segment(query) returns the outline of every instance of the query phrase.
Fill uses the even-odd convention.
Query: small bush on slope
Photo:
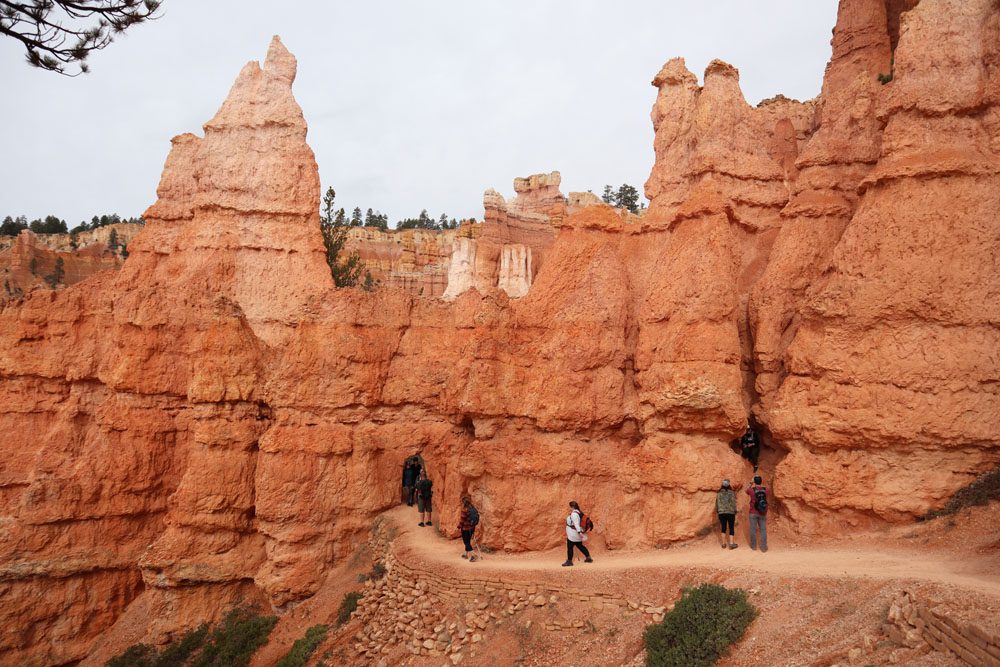
[[[137,644],[130,647],[121,655],[111,659],[106,663],[106,667],[182,667],[190,656],[201,647],[208,633],[208,627],[205,623],[197,628],[189,631],[180,639],[166,646],[162,652],[157,653],[155,649],[145,644]]]
[[[122,654],[111,659],[106,662],[106,667],[152,667],[156,654],[155,649],[145,644],[136,644],[131,646]]]
[[[258,616],[254,610],[244,607],[238,607],[229,612],[220,624],[212,632],[207,643],[193,663],[193,667],[245,667],[249,662],[254,652],[266,643],[267,638],[277,622],[276,616]]]
[[[357,608],[358,602],[363,595],[359,592],[348,592],[344,597],[338,611],[337,624],[339,626],[344,624],[349,620],[351,615]]]
[[[969,485],[957,491],[949,500],[943,508],[929,512],[925,515],[924,519],[931,519],[942,516],[954,514],[967,507],[978,505],[986,505],[993,501],[1000,501],[1000,468],[981,475]]]
[[[715,664],[740,637],[757,615],[757,611],[747,600],[746,592],[739,589],[728,589],[716,584],[702,584],[696,588],[684,590],[681,599],[659,624],[648,626],[645,633],[645,643],[647,651],[647,666],[652,667],[707,667]]]
[[[202,624],[197,628],[190,631],[179,641],[170,644],[158,655],[153,663],[153,667],[183,667],[189,657],[203,645],[208,633],[208,624]]]
[[[316,625],[309,628],[303,638],[295,641],[291,650],[277,663],[276,667],[303,667],[307,664],[308,659],[327,635],[328,626],[324,625]]]

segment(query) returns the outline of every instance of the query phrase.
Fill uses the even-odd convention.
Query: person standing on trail
[[[432,514],[432,482],[428,478],[425,470],[421,469],[418,480],[415,485],[418,509],[422,518],[418,526],[432,526],[431,512]]]
[[[414,502],[414,488],[417,478],[418,469],[419,465],[413,457],[409,457],[404,464],[403,477],[403,486],[407,505],[412,506]]]
[[[585,532],[582,526],[583,513],[576,501],[570,501],[569,504],[571,511],[565,522],[566,526],[567,544],[567,560],[561,566],[573,566],[574,547],[578,549],[584,555],[586,563],[592,563],[593,561],[588,550],[583,543],[586,538]]]
[[[757,549],[757,533],[759,529],[761,552],[767,552],[766,516],[770,499],[767,489],[762,483],[762,478],[758,475],[753,478],[753,484],[749,486],[746,491],[750,499],[749,518],[749,527],[750,533],[749,540],[751,549]]]
[[[760,446],[759,439],[748,420],[746,431],[740,440],[741,452],[742,457],[748,460],[753,466],[755,474],[758,469],[758,465]]]
[[[479,521],[479,513],[473,504],[470,496],[464,495],[462,498],[462,508],[458,527],[461,532],[462,539],[464,544],[465,550],[461,557],[472,562],[476,561],[477,559],[473,552],[473,548],[471,542],[475,531]]]
[[[737,502],[735,492],[732,488],[729,480],[725,479],[717,493],[716,508],[721,528],[721,544],[722,548],[734,549],[738,547],[734,538],[734,529],[737,510]]]

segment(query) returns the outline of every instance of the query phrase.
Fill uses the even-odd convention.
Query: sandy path
[[[703,567],[716,570],[753,571],[793,577],[852,577],[882,580],[910,580],[940,583],[1000,597],[1000,580],[993,560],[971,554],[958,558],[917,550],[878,548],[785,546],[773,543],[767,554],[751,550],[744,543],[737,550],[724,550],[711,538],[662,550],[634,551],[594,551],[595,563],[587,564],[578,561],[574,568],[560,568],[565,552],[563,548],[523,554],[490,554],[478,562],[469,565],[459,558],[462,548],[462,541],[443,538],[436,531],[417,527],[413,508],[399,507],[387,513],[399,530],[400,544],[414,556],[429,564],[467,565],[482,572],[525,571],[545,572],[546,578],[581,569],[616,572],[637,569]]]

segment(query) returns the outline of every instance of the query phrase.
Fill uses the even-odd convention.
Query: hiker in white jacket
[[[576,501],[570,501],[569,505],[572,510],[566,519],[567,551],[567,560],[561,565],[566,566],[573,566],[573,550],[575,546],[584,555],[586,563],[592,563],[593,561],[588,550],[583,543],[585,539],[585,533],[581,525],[582,511]]]

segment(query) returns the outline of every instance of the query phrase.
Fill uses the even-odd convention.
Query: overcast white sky
[[[644,0],[548,2],[517,0],[342,1],[166,0],[161,20],[136,27],[90,59],[92,73],[73,79],[28,67],[20,44],[0,37],[0,126],[4,135],[0,155],[0,216],[26,214],[30,219],[52,213],[74,224],[95,214],[138,215],[152,202],[172,135],[200,130],[223,100],[243,63],[264,58],[271,35],[277,33],[300,61],[294,93],[305,114],[324,189],[333,184],[341,206],[382,209],[393,223],[427,208],[431,214],[482,218],[482,191],[490,186],[511,197],[513,177],[554,170],[562,171],[564,193],[626,182],[642,187],[653,161],[650,109],[656,94],[649,81],[667,59],[681,55],[699,79],[711,58],[721,58],[740,69],[743,92],[751,104],[778,93],[805,100],[819,93],[836,15],[836,0]]]

